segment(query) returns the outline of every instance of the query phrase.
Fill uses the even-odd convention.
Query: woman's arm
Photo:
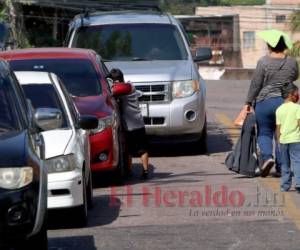
[[[262,60],[259,60],[256,67],[251,83],[248,93],[246,101],[246,105],[251,105],[258,95],[262,88],[263,87],[264,75],[265,74],[263,65],[262,64]]]

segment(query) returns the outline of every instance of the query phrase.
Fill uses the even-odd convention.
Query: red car
[[[124,143],[117,101],[114,96],[128,93],[128,88],[116,88],[117,93],[112,94],[110,85],[105,76],[109,73],[102,61],[100,56],[91,50],[79,49],[57,48],[43,48],[39,49],[28,49],[8,51],[0,53],[0,57],[8,61],[14,71],[40,71],[53,72],[61,78],[67,90],[73,97],[79,113],[94,115],[99,119],[99,125],[97,129],[91,131],[90,139],[91,147],[91,166],[93,172],[115,170],[118,177],[123,177],[124,169]]]

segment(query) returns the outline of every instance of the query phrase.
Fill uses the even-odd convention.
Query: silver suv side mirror
[[[207,48],[203,47],[204,48],[197,48],[196,50],[196,54],[194,58],[194,62],[199,62],[209,60],[212,58],[212,52],[211,48]]]
[[[37,126],[41,129],[45,131],[50,130],[56,129],[61,127],[63,122],[62,113],[60,110],[53,108],[37,108],[34,114],[34,119]]]

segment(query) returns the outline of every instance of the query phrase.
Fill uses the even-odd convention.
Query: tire
[[[123,184],[125,176],[125,171],[124,160],[124,156],[122,144],[120,138],[119,140],[119,157],[117,169],[116,168],[114,176],[117,184]]]
[[[4,243],[5,242],[0,242],[0,249],[3,250],[10,250],[11,248],[9,245]]]
[[[24,249],[40,250],[47,250],[48,248],[47,227],[42,227],[41,231],[38,234],[33,236],[28,239],[28,243],[26,244],[29,246]]]
[[[197,152],[198,152],[202,154],[208,153],[207,152],[207,120],[205,116],[205,123],[202,131],[201,138],[196,142],[196,146]]]
[[[76,218],[76,222],[75,222],[78,227],[85,227],[87,226],[88,218],[88,207],[87,194],[86,181],[85,176],[85,172],[83,172],[82,182],[83,194],[83,203],[81,206],[74,208],[74,218]]]
[[[91,170],[89,176],[89,181],[86,189],[87,191],[86,190],[87,194],[87,202],[88,208],[93,208],[93,190],[92,177]]]
[[[41,229],[37,234],[30,237],[20,244],[16,247],[17,250],[20,249],[41,250],[47,250],[48,248],[48,243],[47,230],[46,219],[45,219]]]

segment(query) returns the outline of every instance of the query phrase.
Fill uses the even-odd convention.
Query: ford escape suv
[[[200,146],[205,147],[206,127],[206,113],[205,108],[206,90],[204,81],[199,74],[196,62],[211,59],[211,50],[207,48],[200,48],[196,50],[196,55],[192,56],[185,31],[179,21],[171,15],[155,11],[129,11],[98,12],[76,16],[70,24],[69,32],[67,37],[68,47],[89,48],[100,54],[109,69],[117,67],[123,71],[126,81],[133,83],[138,91],[142,94],[139,99],[140,107],[146,126],[147,134],[154,140],[169,139],[166,141],[191,142],[197,142]]]

